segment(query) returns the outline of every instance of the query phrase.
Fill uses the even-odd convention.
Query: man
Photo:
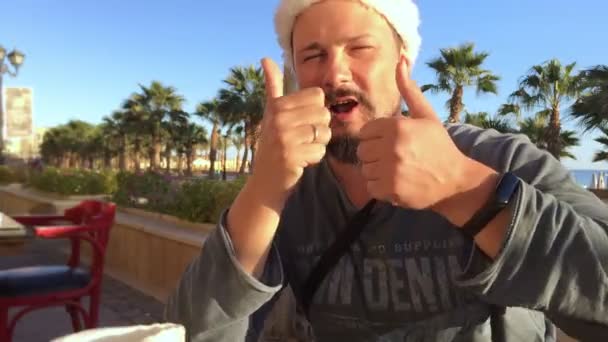
[[[281,71],[273,61],[264,58],[267,100],[260,141],[252,175],[205,244],[201,255],[188,269],[167,307],[167,319],[185,324],[191,341],[242,341],[249,331],[250,318],[288,282],[298,299],[302,300],[302,286],[319,258],[357,211],[373,199],[378,200],[361,235],[318,287],[308,315],[317,341],[490,341],[492,305],[508,308],[501,318],[506,341],[546,341],[555,334],[549,319],[572,334],[597,338],[608,321],[608,211],[601,201],[574,183],[568,171],[547,153],[538,149],[525,138],[458,124],[444,127],[409,75],[419,48],[417,8],[411,0],[282,0],[276,15],[276,28],[287,65],[291,68],[300,90],[284,96]],[[402,101],[406,101],[411,117],[399,115]]]

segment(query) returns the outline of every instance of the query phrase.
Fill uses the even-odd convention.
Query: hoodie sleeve
[[[484,258],[479,251],[474,251],[469,263],[459,280],[459,285],[479,295],[487,301],[498,305],[524,307],[542,311],[559,326],[574,336],[608,336],[608,207],[591,192],[577,185],[570,173],[561,163],[546,152],[538,148],[522,135],[503,135],[491,130],[482,130],[462,125],[449,129],[456,143],[469,156],[499,171],[513,171],[521,180],[516,199],[510,207],[512,217],[505,241],[497,258],[492,261]]]
[[[245,341],[250,331],[250,316],[271,299],[283,287],[283,271],[277,248],[273,245],[269,254],[263,275],[259,280],[245,272],[236,258],[230,237],[225,228],[226,211],[222,216],[217,228],[209,236],[205,242],[200,255],[191,263],[184,273],[177,287],[169,298],[165,310],[166,321],[182,324],[186,330],[187,340],[192,342],[215,341]]]

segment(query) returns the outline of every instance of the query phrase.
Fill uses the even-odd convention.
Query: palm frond
[[[608,151],[597,151],[594,155],[592,160],[593,162],[597,162],[608,161]]]

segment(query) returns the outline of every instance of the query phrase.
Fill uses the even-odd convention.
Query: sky
[[[153,79],[174,87],[187,99],[185,110],[193,111],[197,103],[213,98],[232,66],[258,64],[261,57],[270,57],[281,63],[281,54],[273,28],[273,15],[279,0],[235,0],[213,1],[185,0],[160,1],[154,0],[22,0],[16,1],[0,0],[2,11],[0,22],[0,44],[9,50],[16,48],[26,53],[26,59],[17,78],[4,77],[5,86],[33,87],[34,105],[34,125],[38,127],[54,126],[75,118],[97,124],[142,84],[148,85]],[[484,95],[477,97],[474,92],[465,92],[465,108],[471,112],[486,111],[493,114],[516,87],[518,80],[533,66],[555,57],[564,63],[577,62],[577,70],[600,64],[608,64],[608,46],[605,42],[605,15],[608,11],[608,2],[601,0],[579,0],[575,2],[562,0],[470,0],[466,1],[418,0],[421,19],[422,47],[412,76],[420,85],[434,82],[435,74],[425,63],[438,55],[439,49],[474,41],[477,50],[490,53],[484,66],[501,77],[498,95]],[[596,133],[580,135],[583,144],[572,150],[578,160],[563,160],[565,166],[575,169],[605,169],[608,164],[591,162],[593,153],[600,148],[593,140]],[[447,94],[426,95],[441,117],[446,117],[445,101],[449,98]],[[565,127],[578,130],[577,122],[565,117]]]

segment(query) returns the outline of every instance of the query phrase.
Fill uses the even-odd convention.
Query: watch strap
[[[479,210],[472,217],[461,229],[464,234],[472,238],[479,234],[497,215],[497,214],[509,204],[519,184],[519,180],[513,173],[508,172],[501,175],[494,192],[487,203]]]

